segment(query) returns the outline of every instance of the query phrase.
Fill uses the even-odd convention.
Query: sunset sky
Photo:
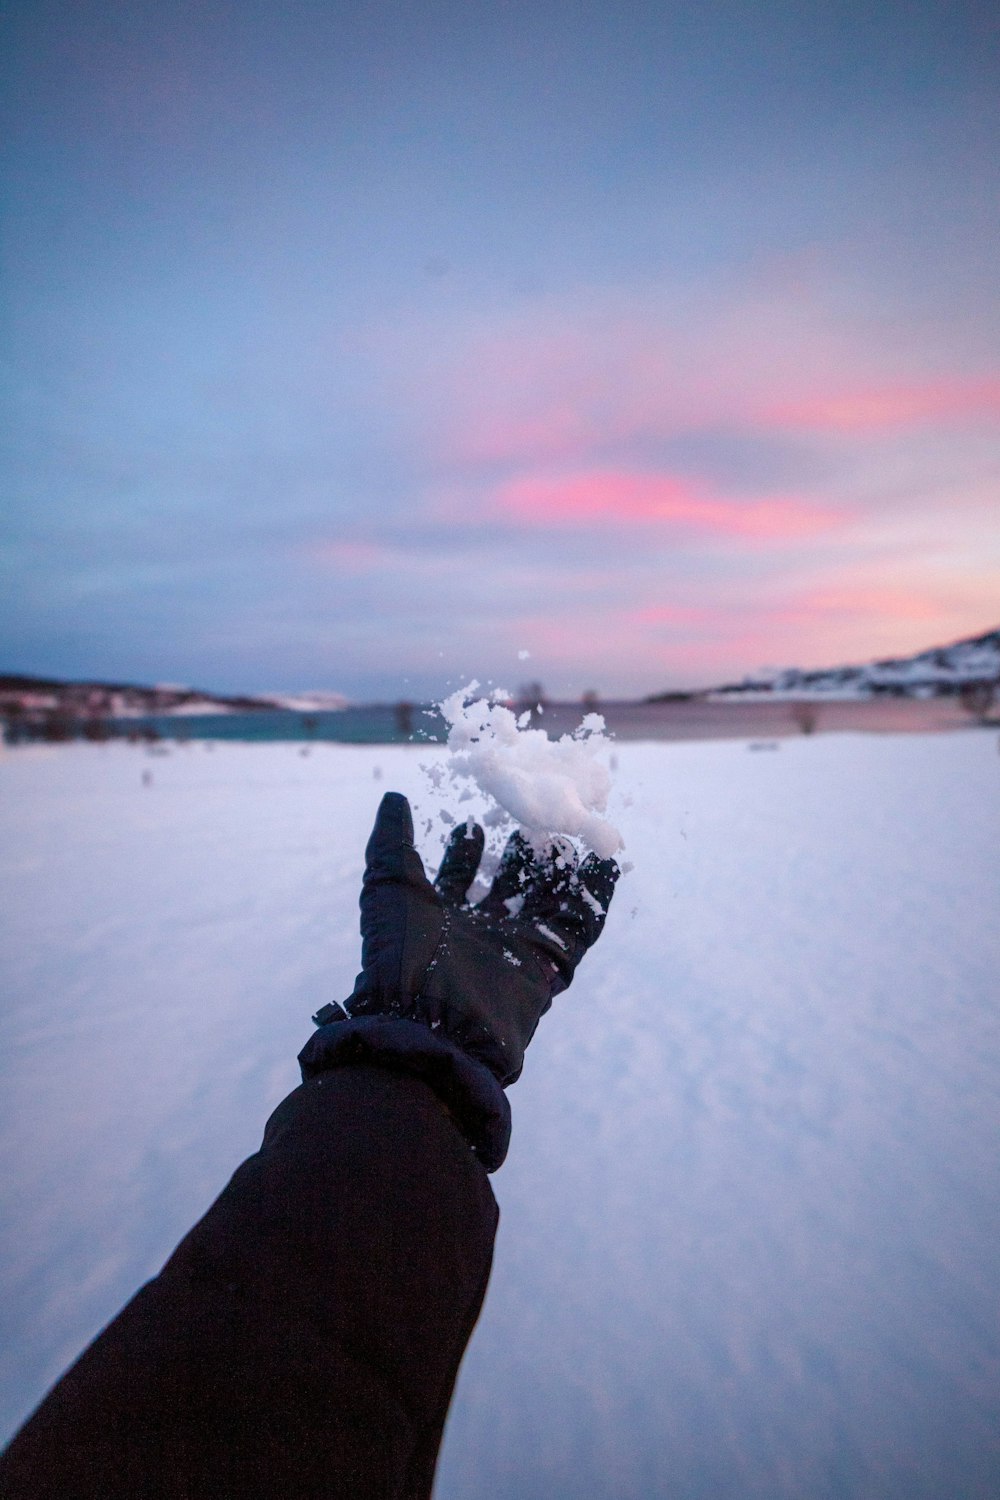
[[[552,694],[635,694],[733,679],[764,665],[822,665],[920,649],[1000,624],[1000,39],[995,6],[961,1],[611,4],[606,0],[358,0],[9,0],[3,25],[4,322],[0,670],[194,684],[219,690],[332,688],[360,698],[432,695],[471,675],[509,685],[538,677]]]

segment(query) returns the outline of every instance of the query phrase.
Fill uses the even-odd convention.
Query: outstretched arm
[[[66,1373],[0,1459],[0,1491],[7,1500],[211,1500],[284,1496],[422,1500],[430,1494],[440,1438],[458,1367],[485,1295],[498,1216],[486,1170],[502,1161],[510,1122],[502,1086],[517,1076],[536,1023],[599,932],[617,872],[611,862],[576,863],[566,851],[538,858],[519,836],[510,843],[489,895],[476,907],[464,900],[482,853],[482,831],[462,825],[454,834],[435,884],[428,882],[414,846],[406,799],[390,793],[381,806],[368,850],[362,901],[363,968],[347,1006],[328,1007],[302,1057],[304,1082],[274,1111],[261,1144],[166,1263]]]

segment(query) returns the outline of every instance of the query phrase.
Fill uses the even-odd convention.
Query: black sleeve
[[[269,1120],[260,1151],[246,1161],[154,1280],[146,1285],[65,1374],[0,1459],[0,1491],[6,1500],[253,1500],[322,1497],[328,1500],[424,1500],[430,1493],[441,1434],[458,1367],[485,1295],[499,1213],[485,1171],[437,1095],[420,1079],[379,1066],[358,1065],[320,1073],[289,1095]]]

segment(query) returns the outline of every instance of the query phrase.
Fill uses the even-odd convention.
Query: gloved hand
[[[361,900],[362,968],[347,1006],[351,1016],[389,1014],[421,1021],[488,1066],[503,1086],[520,1076],[524,1051],[552,998],[568,986],[584,953],[599,937],[619,872],[616,861],[591,855],[578,865],[572,846],[558,847],[540,859],[520,832],[510,838],[487,896],[473,907],[465,899],[480,863],[485,841],[481,826],[460,823],[451,834],[436,881],[431,885],[413,842],[413,820],[406,797],[390,792],[382,800],[367,849]]]

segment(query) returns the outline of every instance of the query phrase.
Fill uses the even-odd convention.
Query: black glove
[[[486,1065],[504,1086],[520,1076],[524,1051],[552,998],[568,986],[584,953],[599,937],[619,872],[616,861],[591,855],[578,866],[572,846],[557,846],[540,859],[520,832],[510,837],[488,895],[474,907],[465,902],[484,849],[484,832],[477,824],[460,824],[453,831],[434,885],[430,884],[413,842],[414,832],[409,803],[400,793],[385,794],[368,845],[361,898],[362,968],[347,1006],[351,1016],[392,1015],[422,1022]],[[321,1011],[316,1022],[330,1018]]]

